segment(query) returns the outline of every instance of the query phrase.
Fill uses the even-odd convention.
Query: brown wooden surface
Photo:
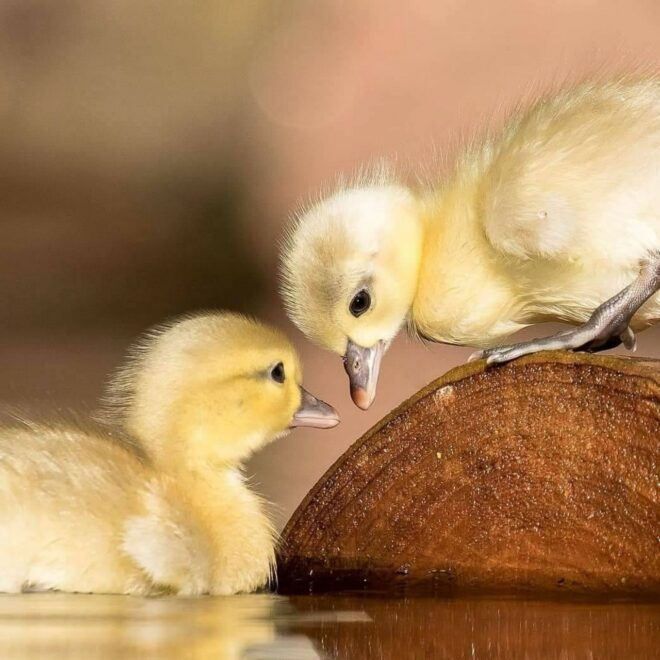
[[[330,468],[304,500],[284,530],[278,557],[278,579],[281,592],[320,591],[361,588],[448,593],[467,590],[488,591],[611,594],[657,597],[660,593],[660,510],[658,504],[658,446],[660,438],[660,362],[580,354],[549,353],[529,357],[485,372],[481,362],[453,370],[412,397],[365,434]]]

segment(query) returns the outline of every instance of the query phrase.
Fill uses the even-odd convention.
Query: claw
[[[508,349],[513,347],[506,347],[502,350],[494,350],[490,352],[486,357],[486,365],[489,366],[505,363],[510,361],[516,357],[515,353],[512,357],[508,357],[510,353]]]
[[[480,350],[472,353],[468,358],[467,362],[469,363],[477,361],[482,359],[486,356],[487,352],[486,350]]]
[[[637,342],[636,337],[633,330],[628,325],[620,336],[620,338],[625,348],[631,351],[636,351],[637,346]]]

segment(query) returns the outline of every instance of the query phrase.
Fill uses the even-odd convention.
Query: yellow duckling
[[[267,584],[273,565],[274,532],[259,497],[248,488],[240,467],[251,453],[297,426],[333,427],[339,420],[334,410],[302,389],[300,361],[288,340],[280,332],[233,313],[210,313],[190,317],[151,332],[132,352],[128,362],[111,383],[102,418],[120,423],[122,432],[98,428],[25,423],[0,430],[0,591],[47,590],[136,594],[171,593],[184,595],[248,593]]]
[[[366,409],[374,399],[380,359],[405,321],[415,334],[434,341],[488,347],[530,323],[555,320],[582,325],[557,335],[475,354],[493,364],[543,349],[600,350],[623,342],[629,349],[635,346],[634,333],[660,320],[660,193],[660,78],[585,84],[540,100],[525,112],[515,112],[502,132],[466,148],[446,182],[416,192],[398,183],[388,170],[381,169],[330,195],[301,214],[286,240],[283,257],[283,294],[290,317],[311,339],[343,356],[355,404]]]

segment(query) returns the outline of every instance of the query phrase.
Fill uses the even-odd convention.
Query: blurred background
[[[0,401],[32,408],[92,409],[107,376],[138,332],[168,316],[200,308],[219,307],[253,312],[285,328],[304,355],[307,388],[338,407],[344,422],[332,432],[298,430],[254,457],[247,468],[259,490],[275,503],[279,527],[322,473],[355,439],[395,405],[435,377],[465,360],[470,349],[423,345],[399,338],[383,366],[378,401],[366,414],[353,407],[340,360],[307,343],[281,314],[277,293],[277,243],[291,210],[335,177],[379,156],[394,157],[403,170],[428,169],[450,157],[462,137],[479,131],[484,122],[501,123],[507,106],[535,91],[594,72],[620,72],[641,65],[657,71],[660,63],[660,4],[655,0],[352,0],[196,0],[0,0],[0,274]],[[639,336],[639,353],[660,358],[660,327]]]

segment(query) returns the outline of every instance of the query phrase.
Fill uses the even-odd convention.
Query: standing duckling
[[[527,111],[514,113],[501,133],[467,147],[446,182],[417,193],[401,185],[386,171],[375,172],[348,188],[342,188],[302,213],[286,240],[283,257],[283,294],[290,317],[312,340],[343,356],[354,402],[364,410],[373,402],[381,357],[405,321],[413,333],[433,341],[487,347],[529,324],[548,321],[568,322],[579,327],[542,339],[481,351],[472,357],[485,357],[490,365],[541,350],[602,350],[622,343],[629,348],[636,346],[634,333],[660,320],[660,192],[660,78],[585,84],[540,100]]]
[[[121,432],[101,428],[24,423],[0,432],[0,591],[49,590],[135,594],[171,593],[184,595],[250,592],[267,584],[273,565],[274,532],[259,497],[248,488],[240,464],[254,451],[286,433],[293,426],[331,427],[339,422],[336,411],[301,388],[302,368],[293,347],[281,333],[237,314],[210,313],[185,319],[151,332],[132,352],[127,364],[112,381],[102,417],[121,426]]]

